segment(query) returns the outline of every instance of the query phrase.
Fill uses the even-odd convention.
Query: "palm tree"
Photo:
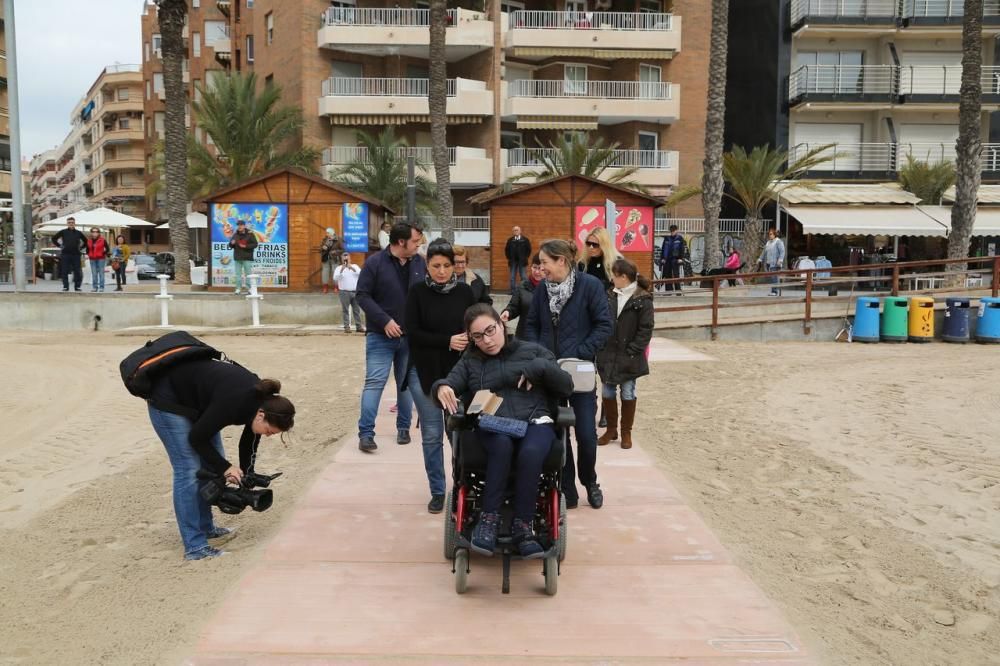
[[[175,280],[179,283],[190,283],[189,252],[189,234],[186,221],[187,185],[187,133],[185,122],[187,96],[183,81],[183,62],[186,51],[183,38],[183,30],[186,20],[187,0],[157,0],[158,22],[161,39],[165,101],[165,115],[164,122],[165,136],[164,159],[167,196],[166,204],[172,250],[175,256]]]
[[[617,167],[614,163],[618,158],[616,154],[620,144],[616,142],[608,146],[604,145],[603,138],[598,138],[591,143],[586,133],[574,133],[568,141],[549,142],[549,150],[540,150],[536,155],[541,164],[539,169],[524,172],[508,180],[506,184],[512,184],[522,180],[532,179],[541,180],[569,174],[585,176],[646,193],[647,189],[642,185],[630,179],[638,171],[638,167]],[[605,177],[601,175],[609,169],[616,169],[615,173]]]
[[[729,0],[712,0],[712,15],[710,45],[705,144],[702,183],[702,204],[704,216],[705,259],[707,269],[718,268],[721,261],[719,245],[719,219],[724,188],[723,165],[725,110],[725,99],[727,78],[728,36],[728,22]]]
[[[963,259],[968,256],[976,213],[977,198],[981,180],[981,108],[982,86],[981,82],[982,62],[982,32],[983,0],[965,0],[962,35],[962,70],[959,107],[959,134],[956,148],[955,201],[953,206],[947,253],[948,259]],[[965,264],[953,264],[948,267],[952,270],[965,270]]]
[[[330,180],[358,192],[379,200],[397,211],[404,211],[406,206],[407,145],[405,140],[396,137],[392,125],[376,135],[358,131],[357,137],[360,149],[358,156],[347,164],[331,171]],[[433,209],[434,184],[426,178],[418,175],[416,179],[416,196],[418,212],[427,213]],[[427,165],[418,161],[418,166],[425,169]]]
[[[277,168],[293,167],[314,173],[319,154],[315,148],[308,146],[293,148],[287,144],[297,137],[304,123],[301,109],[294,107],[278,107],[282,91],[276,85],[268,85],[258,92],[256,74],[215,77],[213,87],[201,89],[201,101],[192,105],[199,125],[214,144],[214,150],[191,138],[188,145],[189,175],[193,196],[202,196],[218,189]]]
[[[933,164],[916,159],[911,155],[907,155],[907,162],[899,171],[899,183],[902,189],[912,193],[919,198],[921,204],[937,205],[941,200],[946,190],[954,184],[956,179],[956,169],[954,164],[949,161],[938,162]]]
[[[450,163],[447,142],[447,74],[446,45],[447,0],[431,0],[429,14],[430,33],[429,38],[429,64],[428,105],[431,125],[432,151],[436,183],[437,215],[443,237],[450,242],[454,241],[453,206],[450,185]]]

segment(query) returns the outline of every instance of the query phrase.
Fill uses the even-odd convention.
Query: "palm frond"
[[[941,200],[945,191],[955,184],[956,178],[956,170],[953,162],[947,161],[932,163],[916,159],[908,153],[906,163],[899,171],[899,183],[902,188],[918,197],[921,204],[938,204]]]

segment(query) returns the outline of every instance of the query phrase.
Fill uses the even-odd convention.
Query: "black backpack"
[[[120,373],[125,387],[132,395],[145,399],[149,398],[156,379],[164,371],[178,364],[194,360],[213,359],[223,359],[224,354],[185,331],[176,331],[164,335],[154,340],[147,341],[145,345],[128,355],[120,364]]]

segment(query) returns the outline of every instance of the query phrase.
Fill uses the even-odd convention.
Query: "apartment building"
[[[828,182],[895,181],[908,156],[931,162],[954,160],[958,126],[958,107],[961,72],[961,31],[963,2],[954,0],[749,0],[732,5],[730,36],[730,84],[728,92],[727,143],[749,147],[766,143],[788,148],[793,160],[819,145],[834,144],[833,159],[817,168],[814,176]],[[1000,107],[1000,70],[995,40],[1000,33],[1000,0],[985,0],[983,27],[983,181],[1000,181],[1000,136],[989,119]]]
[[[106,66],[86,93],[75,106],[70,116],[71,129],[59,147],[34,156],[30,166],[32,217],[36,224],[86,208],[105,207],[141,218],[146,218],[145,195],[142,83],[142,77],[139,65],[116,65]]]
[[[7,64],[5,30],[4,22],[0,18],[0,199],[10,199],[12,195],[12,166],[9,129],[9,108],[7,82]]]
[[[446,34],[448,69],[448,141],[456,216],[473,214],[467,197],[540,165],[539,155],[570,132],[587,131],[609,143],[618,142],[615,167],[639,167],[636,179],[654,193],[665,194],[678,185],[697,181],[702,167],[710,10],[699,0],[590,0],[533,2],[474,0],[450,4]],[[296,0],[191,0],[187,33],[191,85],[223,71],[253,70],[264,85],[272,81],[282,86],[284,103],[302,108],[305,121],[301,141],[322,150],[324,173],[364,155],[357,142],[357,131],[377,132],[391,124],[421,162],[431,165],[429,116],[427,106],[429,22],[428,2]],[[156,99],[155,8],[148,8],[143,18],[143,43],[149,42],[150,58],[144,58],[144,74],[154,93],[147,100],[147,121],[155,133],[163,101]],[[683,27],[690,16],[693,28]]]

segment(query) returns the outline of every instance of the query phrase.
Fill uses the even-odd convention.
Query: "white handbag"
[[[570,374],[573,380],[575,393],[587,393],[595,390],[597,374],[595,365],[593,362],[575,358],[564,358],[557,361],[560,368]]]

